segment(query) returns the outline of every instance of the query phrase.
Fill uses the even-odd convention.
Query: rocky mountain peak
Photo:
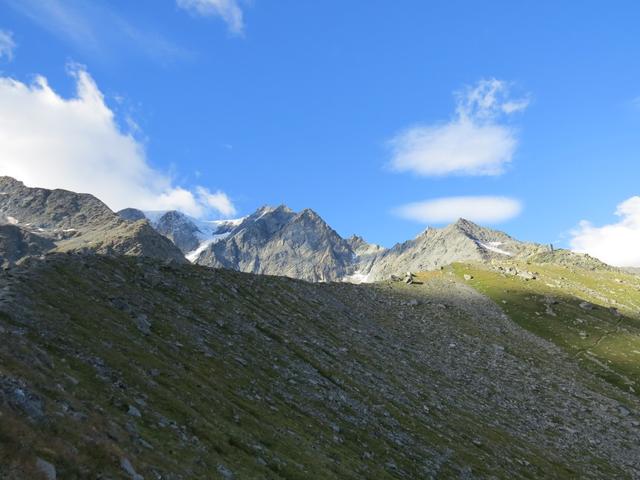
[[[307,209],[297,213],[284,205],[276,207],[262,207],[244,219],[241,224],[231,231],[227,237],[210,245],[202,252],[195,262],[203,265],[228,268],[249,272],[288,276],[313,281],[323,281],[338,280],[347,275],[351,269],[354,255],[348,243],[343,239],[313,210]]]
[[[158,218],[154,223],[154,227],[158,232],[171,240],[185,254],[194,250],[199,246],[202,233],[196,224],[188,217],[184,213],[173,210],[165,213]]]
[[[125,220],[130,221],[134,221],[145,220],[146,216],[143,211],[133,208],[127,208],[117,212],[118,215]]]
[[[459,218],[456,222],[451,225],[453,227],[459,230],[467,232],[471,232],[480,228],[482,228],[480,226],[475,223],[463,218]]]
[[[0,176],[0,189],[8,188],[25,187],[24,183],[12,177],[8,176]]]
[[[174,243],[188,259],[193,262],[202,251],[209,245],[222,238],[238,227],[246,219],[209,220],[211,221],[197,219],[177,210],[144,212],[134,208],[128,208],[118,212],[120,217],[129,221],[135,221],[146,218],[156,231]],[[262,208],[261,212],[266,214],[276,209]]]
[[[147,255],[166,260],[185,262],[184,257],[172,243],[161,236],[144,221],[131,222],[125,220],[109,209],[107,205],[92,195],[77,193],[60,189],[53,190],[27,187],[21,182],[10,177],[0,177],[0,222],[21,228],[21,232],[7,231],[5,245],[31,245],[39,248],[13,248],[13,251],[42,251],[49,241],[54,250],[89,253],[137,255]]]
[[[296,215],[293,211],[284,205],[275,207],[267,206],[260,207],[257,211],[245,218],[242,222],[233,232],[239,234],[252,237],[258,240],[260,239],[265,240],[279,231]]]
[[[60,189],[50,190],[42,188],[31,188],[26,186],[21,182],[10,177],[0,177],[0,217],[5,219],[5,223],[17,223],[52,233],[66,233],[94,228],[111,222],[118,221],[118,217],[101,201],[92,195],[77,193]]]
[[[307,218],[314,221],[324,222],[324,221],[314,210],[309,208],[305,208],[297,215],[302,218]]]
[[[257,220],[266,217],[278,217],[287,216],[294,213],[288,206],[282,204],[277,206],[265,205],[259,208],[252,214],[246,218]]]

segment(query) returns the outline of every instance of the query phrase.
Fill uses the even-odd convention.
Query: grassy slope
[[[602,270],[589,270],[549,264],[511,264],[519,269],[538,273],[535,280],[525,280],[517,276],[509,275],[483,265],[467,264],[455,264],[452,268],[460,279],[467,273],[474,277],[468,283],[500,305],[509,316],[521,326],[541,337],[551,341],[579,359],[585,367],[625,390],[639,393],[640,369],[640,277],[614,271]],[[580,306],[585,301],[593,306]]]
[[[447,478],[473,475],[518,478],[627,477],[629,473],[578,436],[571,442],[563,441],[564,429],[583,427],[571,411],[603,404],[606,387],[562,364],[555,367],[545,351],[533,351],[532,343],[495,326],[480,324],[450,301],[453,287],[443,275],[424,276],[425,285],[384,284],[375,286],[317,285],[280,278],[255,276],[192,266],[164,266],[144,259],[58,258],[1,274],[0,312],[0,478],[38,478],[34,467],[36,455],[55,464],[60,478],[129,478],[118,464],[126,457],[145,478],[223,478],[231,470],[235,479],[256,478],[282,479]],[[29,414],[12,395],[17,381],[25,394],[42,402],[43,415]],[[580,381],[595,389],[579,398],[564,398],[563,391]],[[556,397],[578,405],[567,413],[554,413]],[[147,335],[135,324],[141,313],[152,322]],[[534,385],[544,385],[517,401],[514,395]],[[478,287],[494,277],[477,270]],[[494,352],[496,342],[506,345],[507,353]],[[140,417],[129,415],[130,405],[142,412]],[[422,302],[416,306],[406,306],[414,298]]]

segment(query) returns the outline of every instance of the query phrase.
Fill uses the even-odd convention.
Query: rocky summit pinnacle
[[[196,249],[200,243],[199,236],[202,233],[195,223],[189,220],[187,216],[177,211],[169,211],[161,216],[154,224],[155,229],[160,233],[171,240],[185,254]]]
[[[282,205],[277,207],[262,207],[232,230],[226,238],[209,246],[196,258],[196,263],[206,266],[228,268],[247,272],[287,276],[312,281],[335,281],[343,278],[352,271],[354,253],[348,242],[342,238],[313,210],[307,209],[297,213]]]
[[[134,255],[141,255],[184,263],[185,259],[176,246],[156,232],[145,220],[130,222],[126,221],[110,210],[103,202],[90,194],[81,194],[61,189],[51,190],[40,188],[31,188],[10,177],[0,177],[0,225],[3,225],[0,255],[2,262],[9,264],[15,263],[26,257],[43,254],[49,251]]]

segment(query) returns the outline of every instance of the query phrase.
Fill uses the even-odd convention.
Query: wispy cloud
[[[512,198],[495,196],[459,196],[457,197],[445,197],[407,204],[395,209],[394,213],[399,217],[425,224],[433,223],[435,224],[452,222],[460,218],[464,218],[471,221],[492,224],[503,222],[519,215],[522,210],[522,204],[517,200]]]
[[[201,186],[192,190],[176,185],[170,176],[153,168],[147,160],[144,145],[130,133],[122,130],[94,80],[82,67],[75,65],[69,68],[76,81],[76,95],[71,98],[63,98],[51,88],[44,77],[38,77],[33,84],[26,84],[7,77],[0,77],[0,174],[12,176],[31,186],[66,189],[94,194],[115,210],[127,207],[135,207],[146,210],[178,209],[198,217],[214,213],[225,216],[235,213],[235,208],[224,192],[213,193]]]
[[[518,144],[517,133],[515,129],[504,122],[506,118],[527,108],[530,101],[528,96],[520,98],[511,98],[509,83],[496,79],[483,80],[455,94],[456,102],[455,114],[450,121],[438,124],[413,126],[397,134],[390,142],[392,153],[391,166],[394,170],[402,172],[407,171],[426,176],[465,175],[499,175],[503,173],[507,164],[511,161]]]
[[[176,0],[179,7],[189,11],[194,14],[205,16],[217,16],[222,18],[227,24],[230,31],[234,34],[239,35],[243,35],[244,31],[244,22],[242,10],[236,0]]]
[[[236,214],[237,210],[226,193],[219,191],[213,193],[202,187],[197,187],[196,191],[199,199],[204,205],[213,209],[225,216],[232,216]]]
[[[9,61],[13,60],[14,52],[16,45],[13,36],[12,32],[4,30],[0,30],[0,60],[5,59]]]
[[[191,53],[170,41],[157,32],[139,28],[118,14],[115,10],[100,2],[84,2],[75,0],[5,0],[7,4],[42,28],[66,40],[82,51],[108,58],[126,52],[141,54],[161,63],[166,63],[174,60],[191,57]]]
[[[580,223],[578,228],[572,232],[572,238],[570,242],[571,248],[578,252],[590,254],[609,264],[617,266],[640,266],[640,196],[634,196],[619,204],[615,213],[621,219],[617,222],[599,227],[597,227],[585,220]]]

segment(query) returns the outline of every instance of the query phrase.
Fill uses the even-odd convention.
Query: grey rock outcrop
[[[26,257],[35,256],[39,256],[55,248],[55,243],[49,239],[35,234],[21,228],[15,225],[0,225],[0,266],[11,266]]]
[[[57,480],[57,475],[56,470],[54,465],[47,461],[41,458],[37,458],[36,462],[36,466],[38,470],[42,473],[47,480]]]

